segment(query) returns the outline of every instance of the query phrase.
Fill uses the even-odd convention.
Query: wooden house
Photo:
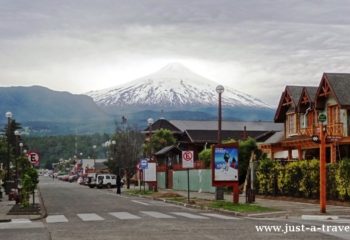
[[[350,74],[336,73],[324,73],[321,79],[319,86],[312,87],[304,86],[287,86],[281,96],[279,104],[277,108],[274,120],[275,122],[284,124],[284,134],[281,139],[274,141],[267,141],[259,147],[269,154],[272,159],[278,151],[287,151],[289,160],[293,158],[292,151],[297,151],[297,159],[319,158],[319,144],[317,140],[319,136],[321,123],[326,130],[327,150],[327,158],[328,162],[334,162],[338,159],[350,156],[350,133],[349,129],[350,119]],[[326,115],[326,121],[322,123],[318,121],[318,117],[321,113]]]

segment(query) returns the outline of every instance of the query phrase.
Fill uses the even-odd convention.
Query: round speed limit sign
[[[193,168],[194,166],[194,155],[193,151],[182,151],[182,167],[185,168]]]

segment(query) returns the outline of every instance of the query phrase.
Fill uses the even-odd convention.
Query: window
[[[287,115],[287,121],[286,125],[287,129],[287,135],[295,135],[296,133],[296,115],[295,113],[291,113]]]
[[[106,179],[110,179],[111,178],[108,174],[106,177]]]
[[[328,106],[327,116],[328,120],[328,122],[327,120],[328,125],[333,125],[331,124],[339,123],[339,110],[338,105],[331,105],[333,106]]]

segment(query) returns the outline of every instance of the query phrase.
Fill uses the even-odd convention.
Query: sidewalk
[[[8,215],[9,212],[15,204],[15,201],[9,201],[8,198],[8,194],[7,196],[3,190],[3,197],[0,201],[0,222],[8,222],[12,220],[13,219],[25,219],[36,220],[41,219],[44,215],[45,211],[44,207],[41,202],[40,195],[39,197],[40,193],[37,189],[35,192],[35,203],[40,205],[40,214],[35,214],[31,215],[25,214],[27,215]],[[30,203],[32,203],[32,196],[30,196]]]
[[[253,214],[247,214],[247,216],[254,217],[281,217],[285,218],[292,217],[296,217],[300,218],[306,215],[325,216],[338,216],[342,218],[350,218],[350,207],[342,206],[327,205],[326,210],[328,211],[324,214],[320,213],[320,204],[307,203],[292,201],[278,200],[274,200],[256,197],[255,203],[261,206],[276,209],[276,211]],[[211,193],[206,193],[190,192],[190,198],[197,198],[202,199],[215,200],[215,194]],[[187,198],[187,191],[181,191],[161,189],[160,188],[159,192],[174,192],[179,194]],[[233,201],[233,196],[230,194],[225,194],[224,197],[226,201]],[[245,194],[241,194],[239,201],[241,204],[246,202]]]

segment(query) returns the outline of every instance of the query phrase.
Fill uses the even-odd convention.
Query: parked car
[[[116,175],[114,174],[98,174],[97,177],[96,186],[99,188],[105,187],[109,188],[117,186],[116,185]]]

